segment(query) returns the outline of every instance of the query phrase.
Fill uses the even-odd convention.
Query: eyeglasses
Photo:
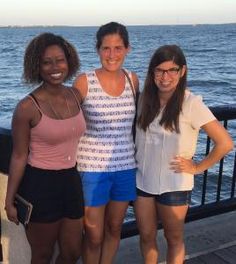
[[[180,70],[180,68],[174,67],[166,70],[164,70],[160,68],[155,68],[154,71],[154,75],[159,78],[163,76],[166,72],[170,77],[175,77],[178,73]]]

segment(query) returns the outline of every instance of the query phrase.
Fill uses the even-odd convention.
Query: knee
[[[102,243],[103,240],[99,237],[91,237],[89,238],[91,239],[87,240],[90,247],[91,248],[97,248],[101,247]]]
[[[101,246],[103,241],[103,234],[97,230],[86,230],[85,234],[84,235],[84,240],[87,245],[91,248],[97,248]]]
[[[183,243],[183,234],[181,232],[177,233],[171,232],[164,232],[165,237],[169,246],[175,246],[181,244],[179,243]]]
[[[31,259],[32,258],[31,262],[34,263],[40,263],[44,264],[45,262],[45,264],[49,263],[52,257],[53,253],[53,249],[45,248],[44,249],[32,250],[32,255]]]
[[[120,237],[122,226],[122,224],[115,222],[110,222],[108,221],[105,226],[105,232],[110,234],[113,237]]]
[[[81,255],[81,250],[75,249],[71,249],[67,251],[64,251],[60,252],[59,257],[58,255],[58,260],[60,260],[59,264],[60,263],[76,263],[79,259]]]
[[[156,243],[156,232],[152,230],[152,231],[147,230],[144,230],[140,231],[140,241],[145,244],[154,243]]]

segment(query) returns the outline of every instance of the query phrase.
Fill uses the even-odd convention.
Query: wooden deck
[[[210,253],[205,254],[189,259],[185,261],[185,264],[236,264],[236,245],[232,245],[234,246],[229,246],[229,247],[216,250]]]

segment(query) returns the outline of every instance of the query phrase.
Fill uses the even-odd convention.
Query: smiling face
[[[108,71],[116,71],[122,68],[123,63],[126,56],[129,51],[129,47],[125,47],[123,39],[121,38],[119,34],[110,34],[103,37],[101,45],[99,49],[98,50],[98,55],[99,53],[101,63],[103,68]]]
[[[176,64],[172,61],[166,61],[156,66],[154,70],[154,81],[158,89],[160,95],[170,96],[173,94],[176,89],[181,77],[183,76],[186,70],[186,66],[185,65],[181,68],[180,66]]]
[[[68,74],[68,65],[67,60],[65,54],[63,50],[60,46],[56,45],[52,45],[52,46],[47,47],[41,58],[40,63],[40,74],[43,80],[48,83],[52,85],[55,85],[63,83]]]

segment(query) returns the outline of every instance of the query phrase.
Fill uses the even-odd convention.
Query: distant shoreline
[[[209,25],[207,26],[225,25],[232,25],[236,24],[236,22],[230,22],[226,23],[202,23],[194,24],[196,23],[190,24],[149,24],[129,25],[126,26],[131,27],[141,27],[160,26],[160,27],[165,26],[204,26]],[[0,25],[0,28],[38,28],[51,27],[55,28],[66,27],[80,27],[87,28],[85,27],[92,28],[101,26],[99,25],[88,26],[86,25]]]

